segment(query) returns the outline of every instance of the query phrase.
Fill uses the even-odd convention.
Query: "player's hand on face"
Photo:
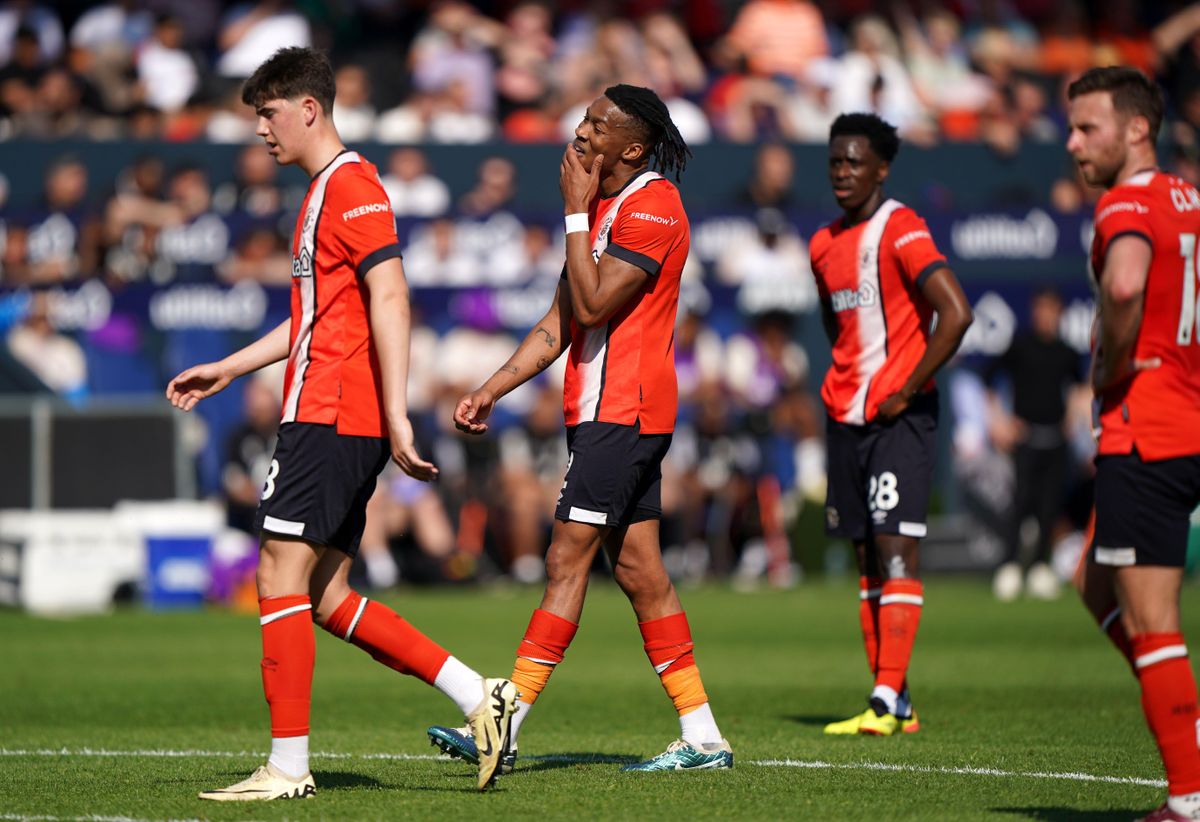
[[[207,363],[190,368],[182,372],[169,382],[166,391],[166,397],[174,407],[187,411],[192,410],[199,401],[223,390],[231,381],[232,377],[217,363]]]
[[[880,420],[886,422],[890,422],[894,420],[909,407],[909,400],[904,397],[899,393],[894,393],[882,402],[878,410],[877,415]]]
[[[582,213],[587,211],[598,190],[604,155],[598,155],[588,167],[584,166],[572,143],[568,143],[560,169],[560,187],[567,213]]]
[[[389,424],[389,436],[393,461],[410,477],[427,482],[438,478],[438,469],[434,464],[421,458],[415,447],[413,430],[409,420],[405,417],[403,420]]]
[[[480,389],[463,397],[458,403],[454,412],[454,421],[457,429],[463,432],[475,435],[483,434],[489,429],[485,421],[492,411],[495,401],[494,396],[488,391]]]

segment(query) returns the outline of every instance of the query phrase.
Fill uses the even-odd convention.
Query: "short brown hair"
[[[278,50],[255,70],[243,86],[242,101],[256,109],[268,100],[279,99],[293,99],[304,96],[311,96],[319,102],[327,116],[331,116],[335,92],[335,83],[333,69],[327,56],[318,50],[304,47],[287,47]]]
[[[1073,100],[1078,96],[1099,92],[1110,92],[1114,109],[1128,116],[1144,116],[1149,125],[1149,137],[1152,143],[1156,141],[1164,114],[1164,102],[1162,93],[1158,86],[1139,70],[1122,66],[1091,68],[1068,86],[1068,99]]]

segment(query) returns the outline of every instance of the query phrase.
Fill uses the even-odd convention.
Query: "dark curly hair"
[[[840,136],[859,136],[867,138],[872,149],[885,162],[891,163],[897,154],[900,146],[900,141],[896,128],[873,113],[850,113],[839,115],[830,128],[830,141]]]

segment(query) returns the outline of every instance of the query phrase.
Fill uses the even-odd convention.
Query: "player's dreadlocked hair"
[[[672,120],[664,103],[652,89],[624,84],[617,84],[606,89],[604,95],[642,129],[648,146],[648,153],[654,157],[656,169],[666,174],[673,173],[677,182],[692,154]]]
[[[889,164],[893,161],[900,147],[900,142],[896,128],[876,115],[869,113],[849,113],[838,116],[830,128],[830,140],[840,136],[859,136],[866,137],[873,151],[883,160]]]

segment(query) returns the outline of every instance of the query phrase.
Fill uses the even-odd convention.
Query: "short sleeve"
[[[888,236],[891,250],[905,279],[921,287],[934,272],[947,265],[946,259],[937,247],[925,221],[914,212],[908,209],[903,209],[895,214],[891,223],[888,227]]]
[[[655,190],[662,184],[651,183],[646,189],[631,196],[623,205],[612,229],[606,253],[644,270],[651,276],[657,276],[669,253],[683,240],[688,230],[687,218],[677,197],[666,196],[671,190],[662,185],[663,194]]]
[[[401,247],[398,241],[394,215],[389,199],[378,180],[349,164],[330,181],[329,204],[332,208],[328,209],[322,219],[332,221],[332,233],[336,243],[360,279],[374,266],[388,259],[401,257]]]
[[[1131,235],[1140,236],[1153,245],[1152,234],[1151,208],[1142,192],[1130,187],[1119,187],[1106,193],[1096,205],[1095,232],[1099,252],[1102,257],[1113,241],[1122,236]]]

